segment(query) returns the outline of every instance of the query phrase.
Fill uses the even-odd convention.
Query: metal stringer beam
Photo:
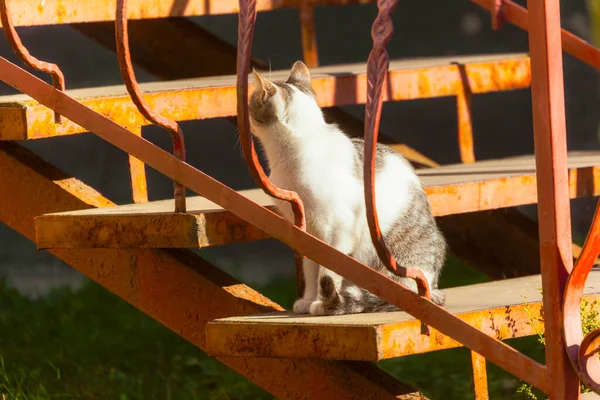
[[[53,254],[201,349],[205,349],[205,326],[208,321],[232,315],[248,315],[282,309],[280,306],[216,268],[200,257],[186,250],[173,250],[83,249],[79,250],[51,250]],[[426,399],[411,388],[399,382],[370,363],[336,362],[321,360],[238,358],[218,358],[226,365],[281,399],[329,398],[338,399]],[[34,217],[47,213],[115,205],[92,188],[65,174],[20,146],[4,141],[0,146],[0,221],[19,232],[30,240],[35,240]]]

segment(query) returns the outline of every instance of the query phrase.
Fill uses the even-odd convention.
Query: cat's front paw
[[[319,316],[326,315],[324,305],[322,301],[317,300],[317,301],[312,302],[310,306],[310,310],[309,310],[311,315],[315,315]]]
[[[308,314],[310,309],[311,305],[313,302],[312,300],[308,300],[301,298],[294,303],[293,309],[294,313],[299,314]]]

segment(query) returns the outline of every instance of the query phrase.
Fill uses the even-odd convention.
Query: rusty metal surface
[[[534,135],[534,142],[538,180],[538,212],[541,268],[543,288],[546,360],[547,366],[548,394],[550,400],[575,400],[579,398],[579,381],[566,353],[565,342],[561,331],[563,314],[562,305],[566,282],[573,265],[568,173],[567,168],[567,148],[564,99],[560,21],[560,7],[559,0],[528,0],[529,20],[529,35],[532,75],[532,100]],[[505,17],[509,15],[508,2]]]
[[[458,129],[458,138],[460,158],[463,163],[471,163],[475,162],[475,157],[471,111],[471,104],[472,92],[467,73],[463,65],[458,65],[460,73],[462,86],[458,91],[456,96]]]
[[[562,43],[562,49],[569,54],[583,62],[599,70],[600,70],[600,49],[590,44],[572,33],[562,28],[559,32],[560,38],[557,36],[558,43]],[[531,23],[529,17],[527,9],[523,7],[511,0],[501,0],[501,17],[503,21],[509,22],[522,29],[528,31]],[[492,12],[499,0],[469,0],[472,2]]]
[[[294,216],[294,225],[303,231],[307,230],[303,203],[299,195],[295,192],[281,189],[272,183],[259,162],[250,128],[248,102],[249,94],[248,71],[249,73],[252,43],[256,18],[256,0],[240,0],[240,9],[238,15],[237,78],[236,86],[237,96],[237,124],[245,160],[251,174],[258,186],[271,196],[290,203]],[[296,251],[295,256],[298,297],[303,296],[303,255]]]
[[[128,156],[129,160],[130,179],[132,192],[132,199],[134,203],[144,203],[148,202],[148,197],[146,173],[144,163],[132,156]],[[140,136],[142,135],[141,126],[131,127],[130,130]]]
[[[173,214],[169,201],[155,201],[140,205],[124,205],[101,211],[72,212],[38,217],[36,221],[38,232],[38,245],[43,248],[118,247],[152,247],[183,248],[250,240],[259,240],[269,236],[214,204],[200,197],[188,197],[188,214]],[[475,211],[481,208],[512,207],[537,202],[534,157],[512,159],[489,160],[471,164],[445,165],[437,169],[416,170],[428,193],[434,216]],[[488,272],[496,279],[519,276],[528,271],[533,274],[539,273],[539,257],[537,224],[513,213],[508,209],[482,214],[467,213],[438,219],[440,226],[447,237],[452,250],[474,264],[488,265]],[[575,153],[569,156],[571,197],[600,195],[600,167],[586,167],[595,162],[600,165],[600,152],[591,157]],[[238,192],[264,207],[274,206],[273,199],[260,189],[253,189]],[[511,168],[529,175],[510,178],[504,177],[498,178],[489,172],[487,181],[481,171],[474,174],[471,170],[481,165],[488,165],[482,170],[496,171],[496,175],[511,174]],[[490,248],[488,241],[497,242],[496,251],[502,251],[501,255],[494,252],[486,253],[478,247]],[[512,245],[529,250],[528,254],[512,253]],[[507,264],[492,271],[489,270],[500,262]],[[157,228],[148,229],[155,223]],[[505,239],[498,238],[500,232]],[[434,181],[435,186],[428,187]]]
[[[451,62],[458,61],[464,65],[473,93],[481,93],[529,88],[530,82],[529,58],[523,55],[445,58],[441,60],[415,60],[391,62],[391,70],[387,79],[390,90],[383,94],[384,101],[395,101],[456,95],[462,86],[459,68]],[[235,116],[237,97],[235,87],[235,75],[224,78],[203,78],[191,80],[145,84],[140,85],[144,98],[153,109],[158,110],[167,118],[179,121]],[[68,120],[60,125],[54,124],[52,111],[25,96],[1,96],[0,101],[0,140],[18,140],[37,139],[86,132],[85,128]],[[317,94],[317,101],[323,107],[366,103],[366,76],[364,63],[317,68],[311,71],[313,86]],[[123,126],[134,124],[145,125],[151,123],[141,115],[123,87],[80,89],[68,91],[69,95],[76,98],[88,107]],[[286,79],[289,71],[274,71],[272,75],[278,79]]]
[[[487,376],[486,362],[485,358],[475,352],[472,351],[471,354],[472,374],[474,390],[474,400],[488,400],[489,398]]]
[[[379,224],[376,202],[376,192],[375,188],[376,182],[376,147],[378,138],[383,98],[383,89],[389,67],[389,58],[386,48],[393,34],[392,14],[398,4],[398,0],[379,0],[377,4],[379,12],[372,26],[373,47],[369,55],[367,65],[367,99],[365,110],[364,159],[364,182],[366,215],[372,241],[379,257],[388,270],[400,276],[407,277],[415,280],[417,285],[419,294],[430,300],[430,291],[429,284],[422,270],[415,268],[406,268],[398,264],[395,258],[388,248],[383,237]],[[429,334],[427,326],[423,325],[423,333]]]
[[[420,322],[404,312],[363,314],[317,317],[298,315],[288,312],[282,312],[240,317],[231,317],[213,321],[207,325],[207,346],[211,354],[222,356],[315,358],[374,361],[459,347],[461,343],[432,328],[429,337],[420,333]],[[540,287],[541,280],[539,275],[455,288],[445,290],[448,300],[447,310],[465,322],[489,336],[502,340],[534,335],[544,332]],[[600,272],[594,272],[586,284],[585,298],[591,301],[600,299]]]
[[[154,169],[172,179],[180,182],[193,191],[212,201],[308,257],[351,281],[360,282],[362,287],[390,303],[398,306],[430,326],[451,337],[495,363],[514,375],[542,390],[547,390],[546,368],[497,339],[489,337],[428,300],[404,288],[385,276],[331,247],[286,221],[281,217],[246,198],[235,191],[157,147],[107,118],[85,107],[73,99],[20,68],[0,57],[0,80],[21,90],[38,101],[54,109],[119,148],[143,161]]]
[[[11,11],[7,2],[10,0],[0,0],[0,18],[7,40],[13,49],[18,58],[25,64],[31,68],[50,74],[55,88],[65,91],[65,82],[64,75],[60,69],[56,64],[44,62],[31,55],[21,41],[12,21]],[[55,113],[55,123],[61,124],[62,120],[59,114]]]
[[[117,0],[117,9],[115,23],[115,33],[117,53],[122,77],[133,102],[136,106],[139,112],[148,120],[164,129],[170,134],[173,145],[173,155],[185,163],[186,158],[186,152],[183,134],[179,125],[174,121],[164,117],[160,113],[153,111],[144,99],[134,73],[130,55],[127,16],[127,0]],[[180,183],[175,181],[174,184],[175,213],[185,213],[186,209],[185,194],[185,187]]]
[[[230,243],[242,242],[266,239],[268,235],[211,202],[199,196],[187,198],[187,213],[172,213],[172,201],[166,200],[150,202],[142,205],[129,205],[93,210],[77,211],[39,216],[35,218],[36,232],[36,243],[39,249],[56,248],[200,248]],[[272,199],[260,190],[240,192],[260,204],[271,209],[273,205]]]
[[[212,319],[233,315],[247,315],[282,309],[279,306],[247,286],[240,283],[199,257],[187,251],[139,250],[50,250],[53,254],[144,312],[198,347],[206,351],[204,327]],[[365,363],[349,363],[312,360],[219,358],[219,360],[281,399],[314,398],[324,395],[333,399],[375,400],[384,399],[414,399],[417,394],[407,386],[397,381],[373,365]],[[35,240],[33,220],[35,216],[61,211],[113,206],[112,202],[81,182],[63,173],[26,150],[12,143],[0,143],[0,220],[29,239]]]
[[[14,0],[15,26],[49,25],[106,21],[114,21],[116,13],[115,0],[47,0],[35,2],[33,6],[31,0]],[[238,0],[187,0],[183,1],[173,0],[130,0],[130,6],[128,12],[128,19],[146,19],[175,17],[213,15],[238,13],[239,7]],[[299,0],[260,0],[257,5],[258,12],[289,8],[296,8]],[[310,0],[318,6],[373,3],[373,0]]]

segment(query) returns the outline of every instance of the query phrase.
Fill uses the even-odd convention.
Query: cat
[[[351,139],[334,124],[327,123],[317,102],[309,70],[303,62],[299,61],[293,65],[286,82],[271,82],[254,69],[255,87],[249,101],[251,132],[261,141],[270,169],[270,179],[277,187],[297,192],[304,204],[308,232],[342,252],[373,268],[417,293],[417,286],[415,280],[400,277],[387,270],[375,251],[366,218],[363,175],[364,143],[362,139]],[[376,150],[376,198],[380,226],[385,242],[400,266],[418,268],[422,270],[430,286],[432,302],[444,305],[444,294],[438,287],[438,280],[445,260],[447,244],[432,214],[428,200],[421,183],[408,161],[390,147],[378,143]],[[393,311],[397,308],[335,273],[306,258],[303,264],[305,287],[303,296],[294,303],[293,310],[297,314],[328,315]],[[276,199],[276,209],[288,222],[294,220],[290,203]]]

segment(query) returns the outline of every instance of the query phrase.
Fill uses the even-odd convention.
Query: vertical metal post
[[[316,40],[313,5],[311,1],[303,0],[298,0],[298,8],[301,27],[301,32],[303,55],[304,61],[307,66],[311,68],[317,67],[319,65],[317,44]]]
[[[540,251],[543,292],[546,346],[546,356],[548,371],[549,400],[573,400],[579,398],[579,381],[575,372],[571,366],[564,345],[564,340],[561,332],[562,304],[566,282],[572,267],[570,208],[568,189],[567,156],[562,60],[559,0],[528,0],[529,18],[529,36],[532,76],[532,101],[537,174]]]
[[[137,204],[149,202],[148,201],[147,182],[145,168],[145,164],[141,161],[133,156],[129,155],[129,164],[132,193],[132,201]],[[141,137],[142,135],[142,127],[138,125],[134,127],[130,127],[130,130]]]
[[[471,94],[468,88],[467,88],[463,82],[463,89],[456,95],[458,128],[458,138],[461,162],[466,163],[475,163],[474,145],[471,112]]]
[[[477,353],[471,350],[472,375],[475,400],[489,400],[488,385],[487,378],[486,361],[484,357]]]

